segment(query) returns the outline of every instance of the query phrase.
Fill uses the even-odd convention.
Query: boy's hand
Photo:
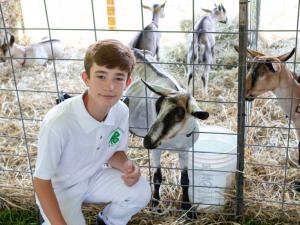
[[[124,175],[122,175],[122,178],[124,182],[127,186],[133,186],[138,181],[141,174],[140,173],[140,169],[133,161],[129,160],[127,160],[124,164],[124,171],[123,169]]]

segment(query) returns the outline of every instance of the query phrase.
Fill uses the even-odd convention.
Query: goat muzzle
[[[149,149],[153,149],[157,147],[159,144],[157,141],[153,142],[150,136],[146,135],[143,140],[143,144],[145,148]]]
[[[246,97],[245,96],[245,100],[251,102],[255,99],[255,97],[251,95],[250,95]]]

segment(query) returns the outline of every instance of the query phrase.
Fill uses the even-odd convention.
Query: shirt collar
[[[88,112],[85,106],[83,101],[83,97],[84,93],[74,98],[76,98],[73,103],[75,103],[72,108],[78,122],[82,128],[86,133],[88,133],[95,129],[104,125],[107,126],[111,126],[115,125],[115,120],[114,111],[115,105],[111,108],[107,116],[104,121],[100,122],[93,118]]]

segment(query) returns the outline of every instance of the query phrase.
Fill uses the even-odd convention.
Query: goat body
[[[187,56],[187,63],[188,73],[187,71],[188,87],[194,74],[195,69],[193,69],[193,64],[205,63],[203,73],[201,77],[203,84],[204,89],[204,93],[207,93],[208,89],[208,83],[210,68],[211,64],[213,64],[215,55],[215,49],[214,51],[215,43],[215,36],[214,32],[216,31],[216,23],[219,22],[223,23],[227,23],[226,11],[222,4],[217,6],[212,10],[202,9],[205,11],[210,13],[210,15],[204,17],[195,24],[193,36],[192,34],[190,38]]]
[[[3,54],[6,58],[11,56],[11,57],[15,58],[18,63],[23,66],[31,66],[36,64],[41,65],[45,65],[48,60],[58,58],[62,56],[64,49],[63,45],[61,41],[57,39],[53,39],[45,38],[40,41],[41,42],[31,44],[27,47],[14,43],[14,39],[12,34],[10,34],[10,40],[9,45],[4,44],[8,42],[6,40],[0,41],[0,43],[4,43],[0,46]]]
[[[152,55],[157,57],[157,60],[159,60],[159,44],[161,35],[158,31],[159,23],[159,18],[163,18],[164,16],[164,11],[165,3],[161,4],[162,5],[154,4],[153,8],[146,6],[143,5],[143,8],[150,9],[153,13],[152,18],[152,22],[144,28],[144,30],[140,32],[133,38],[129,44],[130,48],[136,48],[149,51],[153,54]]]
[[[170,75],[160,68],[159,64],[151,64],[150,62],[156,62],[152,55],[136,49],[133,50],[138,62],[133,72],[133,76],[135,80],[128,88],[125,94],[127,103],[129,108],[129,120],[130,132],[136,135],[144,138],[144,148],[153,149],[152,154],[152,165],[155,169],[154,176],[154,196],[153,205],[156,206],[160,198],[159,189],[162,179],[160,164],[161,153],[162,149],[167,149],[171,151],[176,151],[179,155],[179,162],[181,170],[181,182],[183,193],[183,199],[182,208],[187,210],[191,207],[188,197],[188,183],[189,183],[187,170],[188,166],[188,151],[197,139],[199,134],[199,124],[198,119],[207,119],[209,114],[201,110],[198,106],[195,99],[191,95],[181,88],[175,79]],[[148,81],[144,82],[147,87],[146,89],[140,77]],[[190,215],[192,218],[194,215]]]

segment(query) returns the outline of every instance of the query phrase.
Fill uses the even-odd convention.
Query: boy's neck
[[[89,114],[96,120],[100,122],[104,121],[106,118],[109,111],[102,108],[97,108],[95,104],[91,102],[91,97],[90,99],[87,91],[83,96],[83,101],[86,109]]]

